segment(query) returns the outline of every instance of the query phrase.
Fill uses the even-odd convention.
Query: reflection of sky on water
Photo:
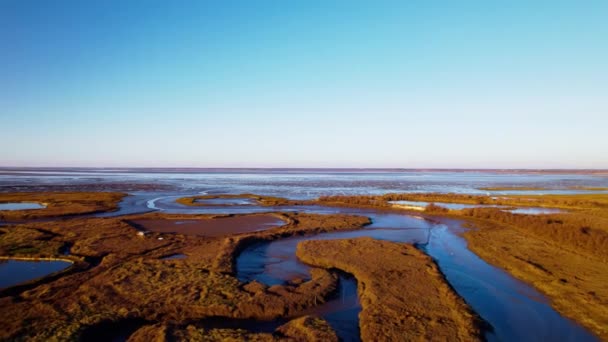
[[[45,206],[39,203],[27,202],[15,202],[13,203],[0,203],[0,211],[3,210],[21,210],[36,209],[40,209],[45,208]]]
[[[353,238],[365,236],[391,241],[421,244],[420,248],[434,259],[450,284],[466,301],[479,314],[493,326],[493,331],[486,333],[485,337],[490,341],[593,341],[597,339],[580,326],[558,314],[549,304],[548,300],[532,287],[512,277],[508,273],[485,262],[468,249],[465,240],[453,232],[462,229],[457,222],[450,221],[451,230],[447,225],[436,223],[410,216],[391,213],[381,213],[373,214],[368,211],[359,213],[369,215],[374,223],[361,230],[320,234],[313,236],[295,237],[257,244],[248,247],[237,257],[236,266],[238,278],[242,281],[256,280],[267,285],[280,284],[290,279],[297,278],[310,279],[310,267],[299,261],[295,254],[298,243],[302,241]],[[356,326],[358,316],[340,311],[333,316],[327,317],[325,312],[318,313],[328,321],[340,336],[347,336],[350,332],[349,327]]]

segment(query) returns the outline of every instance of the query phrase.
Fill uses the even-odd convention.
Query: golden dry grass
[[[552,237],[550,232],[554,229],[547,228],[545,235],[540,228],[531,229],[527,227],[484,219],[476,219],[471,223],[475,228],[464,234],[470,249],[485,260],[504,269],[517,278],[531,284],[550,298],[552,306],[560,313],[575,320],[588,328],[604,340],[608,339],[608,265],[604,248],[594,253],[589,244],[580,244],[577,248],[577,241],[586,238],[587,234],[581,232],[571,234],[559,232]],[[571,237],[571,241],[566,240],[567,235]]]
[[[184,326],[177,326],[169,324],[162,324],[146,325],[140,328],[133,334],[129,337],[128,342],[141,342],[190,341],[241,341],[264,342],[295,341],[310,342],[318,341],[331,342],[337,342],[338,338],[325,320],[316,317],[310,316],[304,316],[288,322],[279,327],[272,333],[256,333],[243,329],[211,328],[207,328],[191,324]]]
[[[289,200],[284,198],[251,194],[245,193],[247,194],[229,194],[207,195],[184,197],[177,199],[176,202],[188,206],[220,206],[220,205],[201,202],[197,200],[218,199],[240,199],[244,198],[253,200],[255,204],[265,206],[297,205],[302,203],[302,201],[297,201]]]
[[[497,197],[473,195],[428,193],[424,194],[389,194],[381,196],[336,196],[320,198],[319,202],[330,205],[370,207],[386,210],[396,210],[388,201],[397,200],[475,204],[492,204],[516,207],[544,207],[565,209],[565,213],[535,216],[509,213],[493,208],[454,210],[438,210],[432,206],[423,213],[432,216],[444,216],[466,220],[473,229],[464,234],[471,250],[487,261],[504,269],[514,276],[534,286],[549,298],[553,307],[562,314],[579,322],[602,339],[608,340],[608,262],[608,194],[538,195],[513,195]]]
[[[60,254],[62,246],[71,245],[70,258],[80,263],[79,267],[58,277],[45,278],[22,287],[18,286],[0,292],[0,319],[4,327],[0,331],[0,340],[22,339],[43,341],[76,339],[87,329],[103,323],[139,319],[158,324],[184,324],[209,317],[221,317],[268,320],[278,317],[293,316],[323,301],[336,290],[337,276],[321,269],[313,269],[311,280],[302,283],[268,287],[254,282],[246,284],[241,283],[234,277],[233,264],[235,253],[249,244],[258,241],[339,229],[356,229],[369,222],[368,218],[342,215],[281,214],[287,225],[265,231],[218,238],[153,233],[145,237],[137,236],[136,231],[126,220],[152,218],[209,218],[209,215],[166,215],[155,213],[118,218],[79,218],[3,227],[0,237],[0,251],[14,257],[50,257],[65,258]],[[161,260],[162,256],[184,252],[188,258],[179,260]]]
[[[431,258],[411,245],[377,240],[369,238],[320,241],[305,241],[298,244],[297,255],[308,264],[326,268],[336,268],[353,274],[358,282],[358,291],[362,306],[360,317],[361,338],[365,341],[464,341],[481,340],[480,321],[467,305],[450,287]]]
[[[103,192],[71,192],[67,193],[57,192],[51,192],[47,193],[0,193],[0,203],[17,202],[34,202],[46,205],[46,208],[40,209],[5,211],[0,211],[0,220],[19,220],[54,217],[101,212],[116,210],[119,202],[126,194],[121,193]]]

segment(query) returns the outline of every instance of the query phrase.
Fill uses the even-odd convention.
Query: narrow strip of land
[[[298,245],[297,256],[307,263],[323,268],[336,268],[351,273],[357,278],[359,295],[363,309],[360,315],[361,338],[365,341],[430,340],[441,341],[466,341],[481,340],[480,321],[463,300],[450,288],[432,259],[411,245],[377,240],[369,238],[319,241],[315,240],[302,242]]]

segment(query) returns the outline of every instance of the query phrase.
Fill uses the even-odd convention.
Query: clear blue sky
[[[497,167],[608,168],[608,1],[277,1],[82,1],[0,0],[0,166],[102,166],[289,167]]]

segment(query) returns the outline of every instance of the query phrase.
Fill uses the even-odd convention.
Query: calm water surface
[[[15,202],[13,203],[0,203],[0,211],[5,210],[11,210],[9,211],[16,210],[39,209],[41,209],[45,208],[45,206],[39,203],[27,202]]]
[[[239,256],[236,263],[237,275],[241,281],[255,280],[269,285],[280,284],[295,278],[309,279],[310,267],[300,262],[295,255],[296,246],[300,241],[311,240],[351,238],[365,236],[398,242],[418,243],[421,249],[435,259],[450,284],[493,329],[486,333],[486,338],[491,341],[596,341],[596,338],[576,323],[563,317],[553,310],[544,296],[530,286],[513,278],[505,272],[488,264],[467,249],[465,240],[455,233],[462,229],[458,221],[434,222],[411,216],[344,209],[339,211],[366,215],[372,218],[373,223],[364,229],[356,231],[320,234],[315,236],[297,237],[257,244],[245,249]],[[328,321],[341,337],[353,336],[358,329],[357,306],[353,306],[350,311],[328,310],[318,313]],[[335,300],[326,307],[337,304]],[[329,317],[328,312],[334,315]]]
[[[21,283],[39,278],[62,270],[72,265],[70,262],[57,260],[49,261],[41,261],[7,260],[0,260],[0,288],[4,288],[16,285]]]

